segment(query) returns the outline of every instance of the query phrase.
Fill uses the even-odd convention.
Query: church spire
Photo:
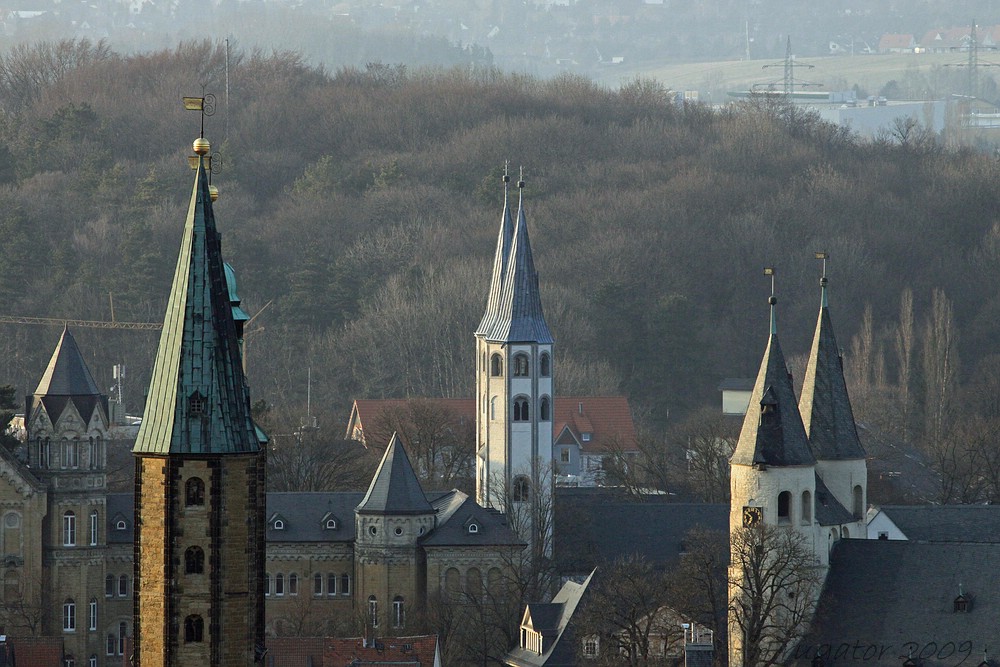
[[[523,178],[518,181],[519,197],[518,210],[506,273],[500,300],[497,322],[485,336],[489,340],[497,342],[531,342],[550,345],[554,341],[544,317],[538,286],[538,276],[534,265],[527,227],[525,210],[523,206],[523,190],[525,183]]]
[[[251,420],[249,395],[243,374],[237,334],[221,250],[220,236],[216,228],[205,162],[209,147],[206,139],[200,138],[195,141],[197,171],[142,423],[133,452],[154,454],[205,453],[251,453],[260,450],[259,437]]]
[[[747,412],[736,449],[731,460],[733,465],[762,466],[813,465],[815,460],[809,448],[803,424],[797,407],[791,378],[786,365],[777,335],[776,318],[777,299],[774,293],[774,269],[767,268],[764,273],[772,278],[772,293],[768,300],[770,308],[770,335],[751,396]]]
[[[828,303],[826,267],[827,253],[816,253],[817,259],[823,260],[820,310],[804,379],[800,401],[800,410],[813,454],[820,460],[863,459],[866,455],[858,437],[853,412],[844,377],[842,356],[834,334]]]
[[[514,226],[508,202],[508,189],[510,178],[508,171],[508,166],[505,162],[502,179],[504,196],[504,200],[500,230],[497,243],[486,309],[479,325],[475,332],[477,336],[489,334],[492,329],[500,318],[500,301],[506,275],[511,246],[513,241]]]

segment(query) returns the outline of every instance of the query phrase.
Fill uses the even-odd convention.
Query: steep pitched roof
[[[502,292],[505,281],[511,246],[513,242],[514,226],[508,202],[508,190],[509,176],[504,174],[504,203],[493,268],[485,312],[480,323],[475,332],[476,335],[487,335],[497,323],[500,317]]]
[[[34,393],[37,396],[99,396],[100,392],[84,360],[75,339],[65,326],[55,349]]]
[[[910,541],[942,542],[996,543],[1000,534],[1000,506],[994,505],[898,506],[886,505],[879,508],[903,533]]]
[[[260,448],[260,438],[250,416],[250,399],[243,372],[232,308],[221,252],[221,240],[216,228],[204,160],[199,159],[193,190],[143,418],[133,452],[157,454],[221,454],[257,452]]]
[[[857,520],[829,490],[822,478],[816,473],[815,482],[816,501],[815,506],[815,516],[817,523],[823,526],[843,525]]]
[[[538,286],[538,276],[534,266],[523,203],[519,201],[519,206],[505,279],[495,322],[488,332],[481,334],[488,340],[498,342],[530,342],[550,344],[554,341],[544,317]]]
[[[844,377],[842,356],[836,340],[829,312],[826,282],[825,276],[821,283],[821,306],[803,383],[799,406],[811,451],[817,460],[844,460],[865,458],[866,454],[859,440],[853,412]]]
[[[555,635],[551,642],[545,641],[546,651],[541,654],[519,647],[513,649],[504,658],[504,663],[518,667],[550,667],[578,665],[576,634],[572,623],[573,615],[583,600],[594,574],[592,571],[582,583],[567,581],[553,599],[551,603],[542,604],[532,603],[527,606],[521,624],[537,621],[540,627],[532,626],[545,637]]]
[[[421,544],[426,547],[455,546],[527,546],[508,525],[504,517],[498,512],[480,506],[466,494],[456,489],[431,502],[437,513],[438,520],[434,530],[421,540]],[[470,532],[470,527],[473,523],[476,527],[475,532]]]
[[[738,443],[731,460],[732,465],[757,465],[780,466],[815,464],[815,460],[810,450],[790,377],[778,339],[774,311],[776,300],[771,298],[771,332],[751,396]]]
[[[390,441],[366,494],[355,510],[360,514],[430,514],[434,512],[422,489],[399,437],[394,434]]]
[[[955,663],[967,657],[972,664],[980,661],[984,647],[994,647],[1000,620],[1000,600],[998,596],[997,573],[1000,569],[1000,544],[934,544],[899,541],[849,539],[838,541],[831,555],[830,570],[819,602],[812,629],[793,652],[791,662],[807,666],[824,647],[831,652],[846,646],[847,650],[837,656],[836,665],[901,665],[908,655],[923,658],[925,664],[948,664],[947,657],[953,655]],[[955,612],[954,601],[962,593],[973,601],[968,612]]]
[[[327,664],[333,664],[324,662],[324,652],[328,639],[321,637],[266,637],[265,642],[268,650],[267,663],[268,667],[323,667]]]

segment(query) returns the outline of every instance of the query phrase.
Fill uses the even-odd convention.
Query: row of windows
[[[512,403],[512,410],[511,417],[514,422],[525,422],[530,421],[531,408],[529,397],[522,395],[514,396]],[[551,402],[549,396],[542,396],[538,403],[539,421],[551,421]],[[490,419],[495,420],[498,397],[494,396],[491,400],[490,405]]]
[[[528,355],[523,353],[516,353],[511,360],[512,370],[513,377],[530,377],[530,365]],[[503,356],[497,353],[492,355],[490,359],[490,375],[494,377],[503,377]],[[539,377],[551,377],[551,367],[550,356],[546,353],[542,353],[539,359]],[[486,365],[484,352],[483,365]]]
[[[324,583],[325,585],[325,596],[334,597],[338,595],[347,596],[351,595],[351,576],[345,572],[339,576],[335,573],[324,574],[316,572],[313,576],[313,595],[319,597],[324,595]],[[291,573],[286,576],[282,573],[275,574],[273,578],[268,572],[265,576],[265,596],[281,597],[285,595],[294,596],[298,595],[299,579],[297,573]]]
[[[400,595],[393,598],[392,607],[392,616],[391,620],[393,628],[400,629],[404,627],[405,623],[405,607],[404,600]],[[378,606],[378,602],[375,594],[368,597],[369,615],[369,623],[371,627],[375,628],[379,627]]]
[[[490,568],[487,574],[487,582],[484,582],[482,573],[478,568],[472,567],[465,572],[464,583],[460,571],[455,567],[446,569],[444,580],[445,591],[452,597],[463,594],[474,599],[482,599],[486,589],[484,583],[488,584],[490,591],[502,591],[502,574],[499,568]]]
[[[72,598],[68,598],[63,605],[63,632],[75,632],[77,628],[77,614],[76,603]],[[96,631],[98,624],[98,602],[96,598],[91,598],[88,604],[87,611],[87,627],[88,631]]]
[[[63,542],[63,546],[70,547],[77,545],[77,527],[76,516],[73,511],[66,511],[63,516],[63,528],[62,532]],[[88,538],[89,546],[97,546],[98,542],[98,538],[99,514],[95,509],[89,515]]]
[[[35,440],[35,453],[40,467],[46,469],[54,467],[58,457],[58,467],[62,469],[79,469],[81,463],[80,459],[82,453],[86,452],[86,465],[87,469],[95,470],[101,468],[103,445],[101,438],[90,437],[88,443],[82,443],[76,440],[63,440],[54,447],[49,438]]]
[[[68,655],[63,658],[62,667],[76,667],[76,661],[73,655]],[[87,663],[88,667],[97,667],[98,663],[98,659],[96,654],[92,654],[89,658]]]

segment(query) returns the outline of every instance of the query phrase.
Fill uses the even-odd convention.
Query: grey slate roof
[[[355,517],[354,510],[364,495],[359,492],[268,492],[267,497],[267,518],[266,539],[267,543],[288,542],[353,542],[355,538]],[[325,518],[329,513],[337,520],[337,529],[327,529]],[[272,518],[278,514],[284,521],[284,529],[274,530]]]
[[[480,323],[475,332],[476,336],[488,334],[496,324],[500,315],[500,301],[507,271],[507,265],[513,238],[514,227],[508,202],[508,191],[506,180],[504,186],[504,203],[499,234],[495,253],[493,270],[487,300],[486,309]]]
[[[579,646],[572,622],[573,616],[578,607],[585,598],[586,593],[593,576],[593,571],[582,583],[566,582],[550,603],[542,605],[530,604],[527,610],[532,613],[532,622],[536,610],[542,614],[541,621],[547,629],[552,625],[552,614],[558,610],[558,619],[555,625],[555,638],[546,652],[540,655],[519,647],[515,648],[505,656],[504,662],[515,667],[550,667],[575,666],[579,664],[578,655]]]
[[[75,339],[66,326],[63,331],[47,366],[33,394],[26,399],[26,413],[28,420],[40,401],[52,422],[58,420],[66,406],[71,402],[76,406],[78,413],[88,421],[99,404],[107,415],[107,398],[101,394],[83,358]]]
[[[866,454],[860,442],[843,372],[842,356],[835,337],[828,306],[825,282],[822,288],[821,305],[816,328],[804,378],[799,405],[811,449],[815,457],[822,460],[864,459]]]
[[[995,543],[1000,542],[1000,506],[996,505],[899,506],[887,506],[878,508],[912,541],[945,542]]]
[[[434,512],[422,489],[398,435],[394,433],[385,452],[367,492],[355,511],[364,514],[430,514]]]
[[[112,544],[132,544],[134,540],[134,499],[132,493],[111,493],[106,495],[106,527],[107,543]],[[125,523],[125,530],[117,530],[116,523],[122,519]]]
[[[501,513],[481,507],[471,498],[461,491],[454,490],[431,503],[437,512],[437,525],[434,530],[421,540],[421,544],[426,547],[451,546],[481,546],[485,545],[522,547],[527,545],[509,528]],[[469,533],[469,523],[475,523],[479,532]]]
[[[815,519],[822,526],[843,525],[857,520],[850,511],[846,509],[828,488],[820,476],[815,474]]]
[[[827,645],[833,656],[824,662],[828,665],[902,665],[907,656],[922,657],[924,665],[979,664],[985,647],[995,656],[1000,616],[1000,544],[937,544],[894,541],[848,539],[839,541],[831,555],[831,565],[811,632],[799,645],[794,656],[798,664],[809,664],[820,647]],[[954,612],[954,600],[961,592],[973,600],[969,613]]]
[[[732,464],[750,466],[759,464],[772,466],[813,465],[815,460],[810,450],[791,381],[773,323],[772,330],[751,395],[738,443],[731,459]],[[770,420],[764,419],[763,410],[765,405],[772,411]]]
[[[519,206],[503,287],[495,319],[489,331],[482,334],[487,340],[498,342],[530,342],[552,344],[553,338],[544,317],[538,286],[538,276],[534,265],[523,204]]]
[[[554,554],[557,572],[562,576],[573,576],[585,574],[601,564],[634,554],[640,555],[656,568],[667,567],[678,559],[684,550],[685,535],[693,528],[699,527],[727,533],[729,528],[729,505],[713,504],[615,502],[610,498],[594,502],[579,501],[586,496],[560,494],[563,489],[557,489],[554,511]],[[728,562],[729,555],[719,554],[723,562]]]
[[[133,452],[152,454],[225,454],[258,452],[261,446],[260,438],[250,416],[250,398],[243,371],[229,291],[221,253],[221,238],[216,228],[203,159],[199,159],[195,180],[142,422]],[[201,401],[191,400],[196,393]]]

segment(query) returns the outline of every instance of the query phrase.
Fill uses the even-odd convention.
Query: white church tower
[[[507,198],[509,176],[504,173],[504,205],[486,311],[476,332],[477,388],[477,451],[476,460],[477,500],[482,506],[494,508],[507,514],[511,527],[532,546],[532,557],[551,557],[552,516],[553,364],[553,339],[544,317],[538,287],[538,277],[534,267],[522,197],[524,180],[518,182],[519,197],[516,222],[512,220]]]

